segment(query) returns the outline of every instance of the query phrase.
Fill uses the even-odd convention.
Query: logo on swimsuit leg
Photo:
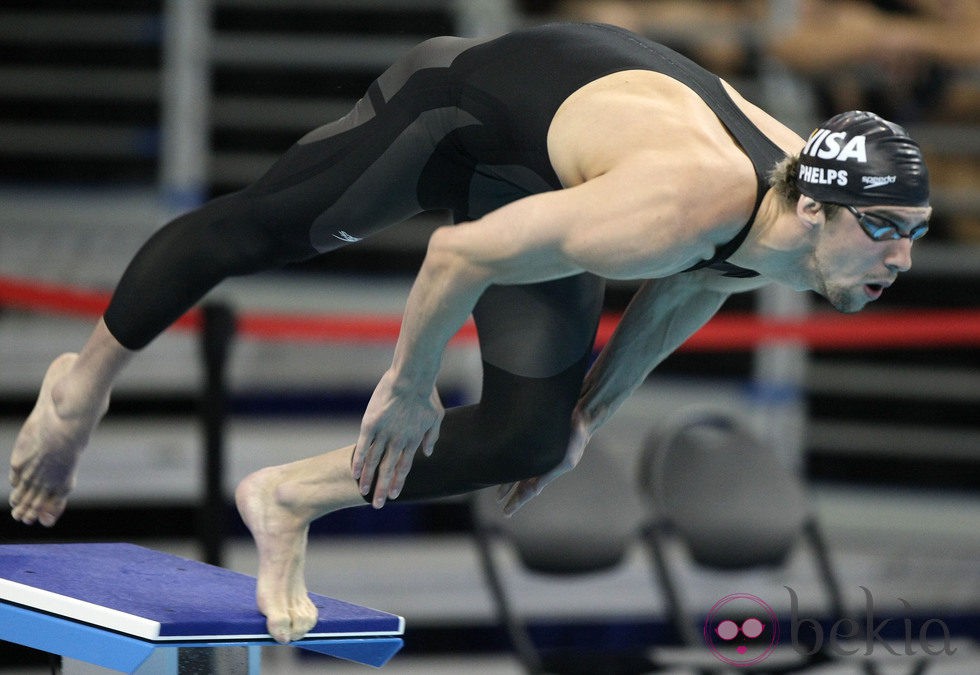
[[[333,233],[332,236],[343,241],[350,242],[359,242],[362,238],[354,236],[342,230],[337,233]]]

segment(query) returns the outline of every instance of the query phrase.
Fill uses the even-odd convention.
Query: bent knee
[[[546,378],[532,378],[517,376],[485,362],[483,398],[479,404],[482,436],[490,446],[488,455],[496,458],[496,467],[507,469],[499,482],[511,482],[547,473],[564,461],[572,429],[572,416],[588,360],[584,357],[560,373]]]
[[[499,444],[494,453],[506,469],[500,483],[522,480],[549,472],[564,461],[571,432],[570,419],[539,419],[530,418],[523,424],[515,425],[513,420],[505,423],[506,429],[498,434]]]

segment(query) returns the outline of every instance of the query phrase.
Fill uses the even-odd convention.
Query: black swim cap
[[[800,161],[796,184],[801,193],[818,201],[859,206],[885,205],[906,206],[926,206],[930,195],[928,173],[919,145],[909,137],[905,129],[870,112],[850,111],[832,117],[814,130],[800,154]]]

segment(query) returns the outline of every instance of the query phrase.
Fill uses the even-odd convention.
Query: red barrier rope
[[[791,341],[822,349],[855,349],[968,347],[980,345],[980,310],[931,309],[911,310],[868,311],[855,316],[823,311],[797,319],[774,319],[747,313],[724,312],[716,316],[684,344],[683,349],[703,351],[731,351],[751,349],[761,344]],[[293,314],[249,311],[238,315],[238,334],[257,340],[284,341],[392,342],[397,338],[401,316],[327,315]],[[0,305],[69,316],[100,317],[108,305],[111,294],[37,281],[0,277]],[[619,320],[619,314],[602,316],[596,343],[599,348],[608,341]],[[179,329],[198,330],[201,323],[199,310],[191,310],[174,325]],[[461,329],[453,340],[471,342],[477,338],[471,321]]]

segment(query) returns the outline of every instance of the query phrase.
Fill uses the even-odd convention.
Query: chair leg
[[[514,611],[493,557],[491,535],[490,530],[475,517],[473,525],[478,553],[486,582],[496,607],[499,622],[503,625],[516,655],[529,675],[543,675],[544,671],[541,659],[525,626],[518,618]]]
[[[688,647],[700,645],[697,634],[694,629],[691,617],[687,613],[680,599],[680,595],[668,565],[662,543],[665,539],[661,534],[661,525],[657,523],[652,523],[643,531],[643,539],[657,575],[655,581],[664,594],[666,602],[668,617],[677,637],[683,645]]]

